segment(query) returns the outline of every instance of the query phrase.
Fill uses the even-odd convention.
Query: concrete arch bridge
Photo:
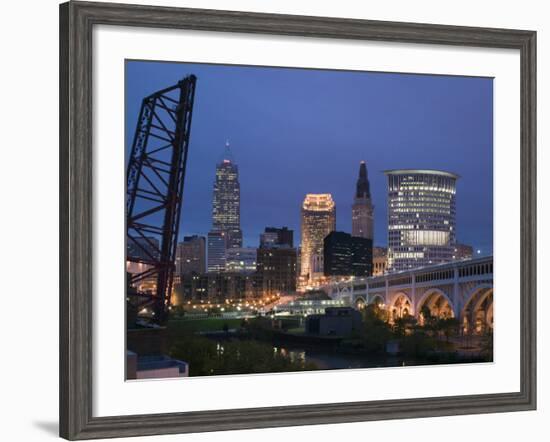
[[[428,308],[432,316],[443,318],[450,317],[459,319],[464,333],[481,333],[493,329],[493,256],[480,258],[453,262],[366,278],[353,278],[347,281],[331,283],[322,287],[332,299],[341,301],[358,309],[362,309],[365,305],[375,303],[387,310],[391,321],[410,314],[422,322],[424,313]]]

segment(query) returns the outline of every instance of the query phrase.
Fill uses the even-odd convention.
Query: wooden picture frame
[[[532,410],[536,407],[536,34],[532,31],[481,28],[314,17],[80,2],[70,2],[60,5],[60,388],[60,435],[69,440],[273,427],[451,415]],[[92,260],[92,144],[92,27],[99,24],[281,35],[496,48],[511,48],[520,50],[521,64],[521,308],[521,390],[516,393],[507,393],[326,404],[143,415],[100,417],[92,417]]]

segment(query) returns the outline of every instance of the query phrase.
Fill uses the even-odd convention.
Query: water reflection
[[[273,357],[282,357],[287,358],[293,363],[297,363],[304,367],[308,364],[314,364],[317,369],[325,370],[332,369],[348,369],[365,368],[388,367],[411,365],[411,361],[407,359],[407,363],[402,359],[394,356],[378,355],[373,355],[337,352],[329,348],[316,347],[290,346],[286,344],[283,346],[273,346]],[[218,341],[216,344],[216,351],[218,356],[223,356],[224,352],[224,341]],[[241,355],[237,352],[237,359]]]
[[[359,354],[338,353],[333,351],[316,348],[279,347],[275,346],[273,348],[274,354],[289,358],[293,362],[297,362],[303,365],[307,363],[312,363],[316,365],[318,369],[345,369],[366,368],[383,367],[405,365],[405,361],[395,357]]]
[[[273,347],[274,355],[280,354],[279,355],[284,357],[289,358],[292,363],[300,363],[305,366],[306,360],[306,354],[305,350],[292,350],[282,347]]]

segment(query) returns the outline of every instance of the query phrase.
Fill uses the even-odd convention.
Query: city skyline
[[[351,213],[357,176],[357,166],[363,159],[367,163],[375,212],[374,245],[387,245],[387,187],[382,170],[399,167],[436,168],[455,172],[462,176],[457,188],[457,238],[459,242],[471,244],[485,253],[492,253],[492,167],[486,167],[492,160],[492,125],[477,122],[477,111],[487,120],[487,111],[492,116],[492,84],[490,79],[393,74],[321,71],[294,69],[262,68],[141,62],[127,62],[127,129],[130,134],[139,97],[157,87],[149,75],[148,84],[140,87],[139,74],[148,69],[154,70],[153,80],[166,84],[175,76],[187,72],[196,72],[199,77],[197,95],[201,97],[195,110],[185,186],[180,238],[195,234],[206,236],[211,224],[212,185],[215,171],[225,140],[229,138],[240,176],[243,246],[257,246],[259,235],[266,226],[287,226],[294,231],[297,238],[301,237],[300,222],[301,201],[307,193],[329,193],[333,195],[338,211],[336,230],[351,232]],[[306,87],[301,95],[310,98],[315,89],[335,78],[346,79],[354,86],[361,86],[358,93],[381,99],[373,88],[382,86],[386,94],[390,86],[406,91],[407,101],[390,94],[390,100],[395,106],[394,113],[403,113],[403,106],[409,105],[406,114],[423,109],[416,128],[412,127],[410,119],[398,121],[404,129],[413,129],[405,147],[394,146],[392,155],[384,155],[387,145],[395,142],[388,130],[394,118],[379,129],[389,136],[384,146],[380,147],[380,137],[370,128],[375,118],[370,109],[377,107],[377,99],[360,106],[355,99],[352,107],[359,107],[365,128],[360,128],[353,114],[345,111],[353,137],[343,130],[339,141],[333,134],[329,142],[323,138],[327,133],[322,128],[313,133],[312,139],[304,142],[304,130],[314,123],[313,104],[303,105],[288,97],[281,99],[274,98],[285,83],[293,90],[304,85],[302,77],[306,71],[315,87]],[[270,117],[263,122],[263,129],[249,128],[235,117],[235,108],[245,120],[266,95],[273,99]],[[244,81],[252,78],[262,81],[251,88],[261,96],[241,92],[237,103],[224,100],[230,92],[217,83]],[[271,126],[287,122],[292,127],[304,122],[304,129],[292,132],[302,148],[297,150],[296,142],[289,140],[289,131],[280,131],[280,149],[270,149],[276,141],[269,137],[258,142],[260,134],[271,135]],[[317,108],[349,99],[349,85],[343,84],[339,95],[331,93],[326,100],[317,99]],[[453,97],[453,106],[443,108],[422,98],[423,93],[431,89],[431,100],[437,99],[437,93]],[[466,151],[475,150],[477,161],[465,161],[466,155],[455,148],[436,148],[437,139],[440,145],[462,143]],[[346,129],[338,115],[330,115],[335,121],[331,130]],[[419,158],[418,151],[411,147],[424,142],[426,155]],[[291,115],[279,115],[274,112],[291,104]],[[210,106],[215,98],[210,91],[220,94],[217,106]],[[415,161],[406,161],[410,151],[415,151]],[[300,118],[295,107],[307,112]],[[491,192],[476,192],[476,185]],[[411,85],[417,102],[411,98]],[[433,132],[425,132],[426,126],[432,127]],[[208,125],[209,119],[220,124]],[[363,142],[357,135],[362,131]],[[230,130],[227,123],[234,123]],[[327,159],[320,162],[318,156]]]
[[[145,92],[136,122],[127,171],[126,339],[127,379],[198,376],[455,363],[491,362],[493,325],[493,256],[473,257],[472,247],[457,242],[456,228],[465,228],[461,242],[487,241],[487,254],[492,244],[492,128],[475,113],[490,106],[491,80],[375,73],[201,65],[193,65],[191,74],[181,73],[173,85],[148,93],[134,84],[144,75],[150,88],[172,68],[184,65],[160,64],[154,76],[142,71],[134,70],[134,81],[126,81],[128,118],[132,118],[132,99]],[[170,346],[149,342],[147,335],[159,326],[166,328]],[[375,175],[382,166],[387,183],[381,184]],[[387,251],[372,245],[387,243]],[[218,149],[222,132],[225,148]],[[239,150],[235,156],[230,143]]]

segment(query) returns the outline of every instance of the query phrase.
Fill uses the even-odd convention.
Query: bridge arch
[[[343,296],[348,295],[350,295],[351,291],[349,287],[349,286],[346,285],[339,290],[339,294]]]
[[[348,304],[348,305],[352,305],[353,303],[353,298],[352,293],[349,287],[346,285],[347,286],[339,287],[338,290],[337,295],[332,297],[332,299],[337,299],[342,301]]]
[[[488,331],[492,331],[493,327],[493,284],[484,283],[477,286],[469,292],[465,299],[465,303],[461,313],[461,320],[464,333],[480,334]]]
[[[414,305],[409,295],[403,291],[399,291],[390,296],[389,304],[386,307],[389,313],[390,320],[394,320],[402,317],[410,315],[414,315]]]
[[[374,304],[378,305],[385,306],[385,299],[383,295],[379,293],[377,293],[372,296],[370,300],[370,304]]]
[[[367,303],[365,298],[362,296],[357,296],[354,301],[354,305],[357,310],[362,310],[366,307]]]
[[[442,290],[438,288],[430,288],[421,296],[417,302],[415,310],[419,320],[422,321],[422,311],[426,306],[429,310],[431,315],[440,318],[452,318],[457,317],[456,308],[447,294]]]

